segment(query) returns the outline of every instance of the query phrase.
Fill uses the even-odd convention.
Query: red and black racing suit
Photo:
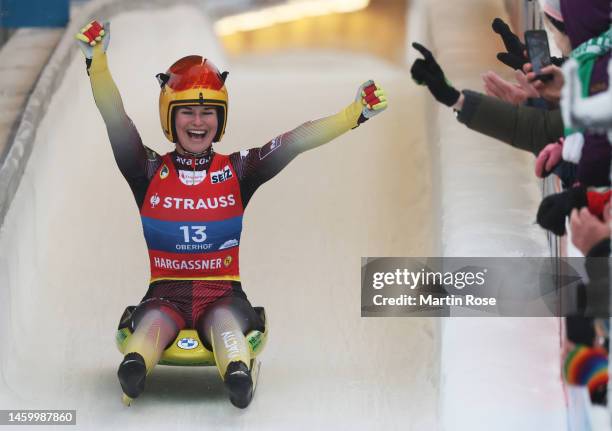
[[[193,327],[209,305],[221,298],[231,296],[247,299],[239,281],[221,280],[159,280],[151,282],[142,304],[154,304],[150,300],[156,298],[171,302],[179,311],[185,322],[177,322],[178,327]],[[266,158],[260,159],[260,151],[269,151],[270,144],[263,148],[254,148],[247,151],[233,153],[229,155],[230,162],[239,182],[243,208],[246,206],[259,186],[271,178],[299,153],[282,146],[275,148]],[[141,210],[151,180],[163,163],[162,156],[145,147],[139,141],[134,141],[132,151],[119,154],[117,162],[134,195],[137,205]],[[175,151],[169,154],[177,172],[183,171],[210,172],[209,166],[216,153],[211,150],[205,155],[198,157],[182,156]],[[130,160],[135,154],[140,161]]]
[[[182,157],[175,152],[169,154],[175,172],[186,171],[208,171],[216,157],[227,157],[239,184],[241,203],[244,209],[260,185],[272,178],[300,153],[319,146],[356,127],[365,120],[362,114],[363,106],[359,98],[337,114],[305,123],[293,130],[276,137],[263,146],[241,151],[225,156],[216,155],[212,150],[200,157]],[[120,170],[130,187],[142,215],[148,190],[157,172],[162,173],[164,160],[162,156],[144,146],[134,125],[126,113],[118,90],[108,69],[106,54],[98,46],[93,49],[93,61],[88,63],[90,79],[95,100],[106,126],[115,159]],[[213,302],[226,297],[242,298],[244,303],[248,303],[239,281],[220,280],[196,280],[192,277],[172,277],[192,279],[159,279],[152,282],[141,306],[161,301],[177,311],[173,317],[179,328],[195,326],[203,313]]]

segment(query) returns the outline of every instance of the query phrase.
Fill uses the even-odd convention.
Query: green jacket
[[[516,106],[499,99],[468,90],[464,90],[465,101],[462,109],[458,114],[458,120],[469,128],[483,134],[502,141],[522,150],[528,151],[537,156],[542,149],[548,144],[556,141],[565,135],[561,113],[559,109],[549,111],[537,108],[524,106]]]

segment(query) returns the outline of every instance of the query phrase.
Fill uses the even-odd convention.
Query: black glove
[[[509,26],[500,18],[495,18],[492,24],[493,30],[501,36],[507,52],[498,53],[497,56],[498,60],[513,69],[522,70],[523,65],[530,61],[525,55],[526,46],[520,40],[511,30]],[[561,67],[566,59],[557,57],[551,56],[551,63],[556,66]]]
[[[412,46],[420,52],[424,57],[424,59],[417,59],[411,67],[411,74],[414,81],[420,85],[426,85],[436,100],[450,107],[455,105],[461,94],[447,81],[441,68],[438,64],[430,51],[419,43],[413,43]]]
[[[557,57],[551,56],[551,63],[556,66],[558,67],[562,67],[566,59],[562,57]]]
[[[588,206],[586,187],[575,187],[559,193],[547,196],[540,204],[537,215],[537,223],[545,229],[552,231],[556,235],[561,236],[565,234],[565,218],[570,215],[572,210]]]
[[[495,18],[492,24],[493,31],[501,36],[507,52],[502,52],[497,54],[498,60],[513,69],[522,70],[523,65],[529,61],[524,54],[526,47],[520,40],[511,30],[509,26],[500,18]]]

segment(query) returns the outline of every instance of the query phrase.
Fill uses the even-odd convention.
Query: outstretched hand
[[[482,75],[482,77],[486,94],[498,98],[514,105],[520,105],[530,98],[539,98],[539,93],[527,81],[524,74],[520,71],[515,72],[517,80],[519,84],[509,82],[498,75],[494,72],[490,71]]]
[[[513,33],[508,25],[501,18],[495,18],[492,24],[493,31],[501,36],[503,42],[507,52],[501,52],[497,54],[498,60],[510,67],[516,70],[521,70],[524,64],[528,62],[525,52],[526,48],[524,44],[520,40],[517,35]]]
[[[368,80],[359,87],[355,100],[363,106],[361,114],[358,120],[358,124],[360,124],[385,110],[387,107],[387,100],[385,91],[372,80]]]
[[[450,107],[456,104],[459,99],[460,94],[447,80],[442,69],[439,65],[430,51],[422,45],[416,42],[411,45],[425,57],[422,59],[417,59],[413,64],[411,68],[411,74],[414,81],[420,85],[426,85],[436,100]]]
[[[78,32],[75,36],[78,42],[80,48],[87,59],[91,59],[93,55],[93,48],[101,45],[105,52],[107,48],[110,40],[110,23],[106,21],[103,25],[98,21],[94,20],[89,23]]]

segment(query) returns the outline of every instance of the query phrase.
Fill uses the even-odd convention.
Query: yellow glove
[[[104,51],[107,49],[110,39],[110,23],[108,22],[104,23],[104,25],[95,20],[89,23],[78,32],[74,37],[78,40],[78,44],[87,59],[92,59],[93,47],[101,43]]]
[[[372,80],[369,80],[360,86],[355,100],[363,105],[362,111],[357,124],[360,124],[385,110],[387,107],[387,100],[385,91]]]

